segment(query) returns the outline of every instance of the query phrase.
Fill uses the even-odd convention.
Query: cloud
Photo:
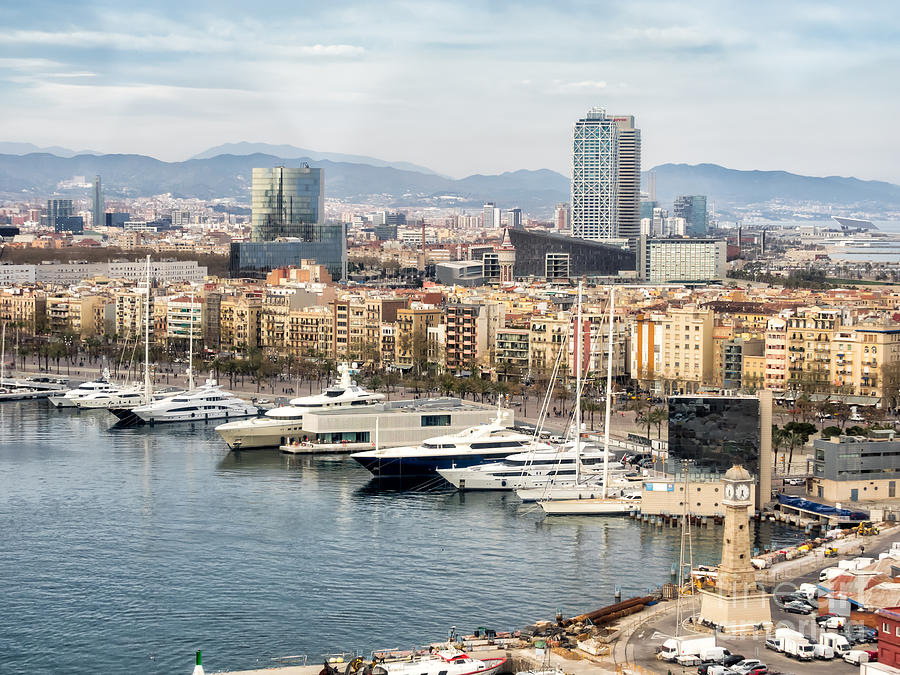
[[[560,83],[560,86],[564,88],[580,90],[597,90],[606,89],[608,85],[606,81],[598,80],[581,80],[583,81],[568,82]]]
[[[365,49],[359,46],[342,44],[329,45],[318,44],[310,46],[302,46],[289,50],[301,55],[317,57],[357,57],[361,56],[365,53]]]

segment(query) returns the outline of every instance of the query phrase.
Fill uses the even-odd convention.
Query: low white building
[[[722,280],[726,277],[727,247],[725,239],[695,238],[652,238],[642,235],[639,240],[637,255],[638,272],[642,279],[651,283],[690,282],[704,282]]]

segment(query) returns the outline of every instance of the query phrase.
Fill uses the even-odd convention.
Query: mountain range
[[[248,202],[252,168],[277,165],[298,166],[302,161],[324,169],[326,196],[344,201],[377,204],[385,207],[424,206],[477,208],[489,200],[504,208],[519,206],[532,216],[549,218],[556,203],[569,201],[570,178],[548,169],[511,171],[497,175],[478,174],[456,180],[407,162],[388,162],[370,157],[310,151],[290,146],[243,143],[220,145],[183,162],[165,162],[143,155],[77,153],[73,156],[60,156],[71,151],[22,153],[9,151],[11,145],[21,148],[30,144],[0,143],[0,188],[0,194],[12,198],[37,198],[68,193],[57,186],[73,176],[101,175],[106,195],[135,197],[169,193],[177,197],[210,199],[231,198]],[[657,201],[667,207],[679,194],[703,194],[716,203],[716,210],[723,214],[730,208],[770,202],[815,203],[878,213],[900,209],[900,185],[842,177],[809,177],[781,171],[740,171],[712,164],[663,164],[650,170],[656,173]],[[262,147],[272,150],[268,153],[248,152]],[[220,149],[233,152],[218,155]]]

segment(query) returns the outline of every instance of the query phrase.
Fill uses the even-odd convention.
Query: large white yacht
[[[49,400],[51,404],[57,407],[75,407],[77,400],[94,393],[110,391],[119,387],[109,381],[109,369],[104,369],[101,377],[96,380],[83,383],[77,387],[57,396],[50,396]]]
[[[338,368],[340,376],[336,384],[326,389],[320,394],[292,399],[289,405],[271,409],[263,417],[227,423],[217,426],[216,430],[231,449],[245,449],[267,447],[277,447],[285,444],[290,437],[301,436],[303,429],[302,425],[304,413],[311,411],[329,410],[356,406],[369,405],[385,398],[383,394],[368,391],[351,380],[349,366],[342,364]]]
[[[549,485],[558,486],[573,484],[579,475],[576,465],[577,456],[574,447],[570,444],[557,450],[518,453],[510,455],[501,461],[473,466],[439,469],[437,473],[459,490],[514,490],[524,488],[542,488]],[[606,453],[601,449],[588,446],[581,451],[581,478],[594,484],[600,484],[599,470]],[[619,463],[610,463],[611,470],[621,472],[625,468]]]
[[[258,409],[249,402],[239,398],[219,386],[214,379],[207,379],[205,384],[191,391],[177,393],[153,402],[130,409],[115,409],[111,411],[124,422],[136,424],[213,420],[254,416],[258,414]]]
[[[394,480],[434,477],[436,471],[453,467],[465,467],[498,460],[527,449],[538,451],[553,451],[553,447],[543,442],[535,440],[531,435],[522,433],[507,427],[503,410],[498,409],[497,417],[493,422],[468,428],[456,434],[430,438],[416,446],[385,448],[355,453],[350,456],[378,478]]]

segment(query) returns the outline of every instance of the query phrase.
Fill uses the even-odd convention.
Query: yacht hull
[[[217,433],[221,436],[230,449],[235,450],[264,448],[271,447],[279,447],[288,443],[292,437],[302,435],[302,423],[298,421],[290,424],[254,427],[254,426],[237,426],[232,427],[223,425],[216,428]],[[295,427],[300,427],[299,431],[291,431]]]
[[[538,502],[547,515],[624,515],[640,509],[640,501],[631,501],[611,499],[577,499],[573,500],[555,500]]]
[[[467,455],[442,456],[395,457],[378,455],[376,451],[350,455],[354,459],[377,478],[387,480],[400,480],[436,477],[436,472],[440,469],[449,469],[453,467],[468,467],[502,458],[510,454],[510,449],[506,448],[501,453],[493,454],[483,453]]]
[[[52,396],[48,398],[48,399],[51,404],[56,407],[62,408],[71,407],[75,407],[74,399],[63,396]]]

